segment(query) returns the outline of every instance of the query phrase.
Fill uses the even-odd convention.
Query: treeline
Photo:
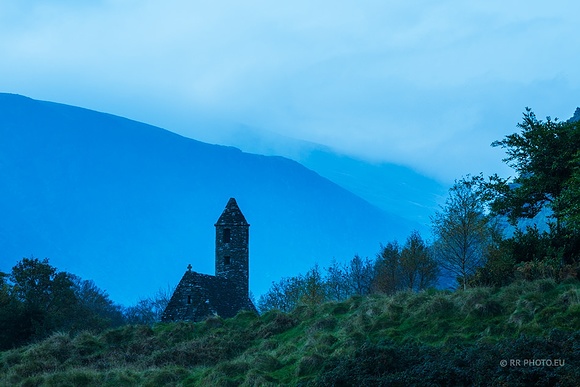
[[[270,290],[259,298],[258,307],[262,312],[273,309],[289,312],[301,303],[311,305],[331,301],[339,301],[344,300],[354,295],[365,295],[375,292],[386,293],[390,294],[402,289],[421,290],[434,286],[437,280],[439,271],[437,264],[429,248],[418,232],[414,231],[408,238],[402,247],[396,242],[392,242],[382,247],[376,259],[362,258],[357,255],[348,262],[343,264],[334,261],[330,267],[321,270],[317,264],[305,274],[286,278],[272,284]]]
[[[463,177],[450,188],[447,200],[431,219],[433,241],[427,244],[416,230],[408,237],[402,248],[395,240],[382,247],[373,261],[356,256],[345,265],[335,263],[322,271],[316,266],[303,275],[282,279],[260,298],[258,305],[262,311],[273,309],[290,310],[300,303],[312,304],[332,300],[342,300],[356,294],[383,293],[390,294],[402,289],[421,290],[434,285],[439,275],[450,278],[459,290],[475,286],[503,286],[519,279],[531,280],[549,278],[559,281],[569,278],[577,278],[580,264],[580,121],[574,119],[564,122],[548,118],[544,121],[538,120],[530,109],[526,109],[522,122],[518,124],[520,131],[491,144],[505,149],[507,156],[503,161],[515,170],[515,177],[503,178],[496,175],[486,177],[482,174]],[[544,214],[544,219],[537,220],[538,214]],[[536,224],[545,222],[541,230]]]
[[[44,338],[57,331],[70,332],[88,331],[99,332],[125,324],[150,324],[157,321],[171,294],[169,289],[165,292],[161,290],[153,297],[140,300],[135,306],[125,307],[114,303],[106,292],[97,287],[93,281],[83,279],[71,273],[60,271],[50,265],[48,259],[40,260],[36,258],[24,258],[7,273],[0,272],[0,350],[12,348]]]

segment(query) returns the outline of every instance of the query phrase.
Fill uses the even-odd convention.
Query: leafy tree
[[[42,337],[59,328],[64,329],[70,327],[70,317],[74,315],[76,304],[76,298],[74,292],[74,284],[70,275],[64,272],[59,272],[48,263],[48,259],[40,260],[33,258],[23,258],[12,270],[10,279],[13,284],[13,291],[17,300],[21,302],[23,310],[21,325],[29,331],[31,337]]]
[[[71,332],[89,329],[98,331],[124,323],[120,308],[111,301],[106,293],[101,290],[91,281],[84,281],[78,277],[66,272],[60,272],[54,267],[50,265],[48,259],[24,258],[12,268],[10,275],[0,274],[0,348],[7,348],[45,337],[55,331],[59,330]]]
[[[580,228],[580,122],[576,121],[561,122],[548,117],[546,121],[538,120],[530,108],[526,108],[522,122],[517,125],[522,131],[506,136],[503,140],[494,142],[491,146],[506,148],[507,157],[503,160],[516,171],[517,175],[512,181],[493,176],[489,185],[495,196],[491,208],[497,213],[507,215],[514,225],[519,218],[533,218],[544,207],[550,208],[557,223],[566,222],[569,227]]]
[[[513,253],[513,245],[514,239],[517,239],[519,235],[526,235],[520,230],[516,228],[516,235],[511,238],[503,239],[503,233],[497,228],[491,227],[491,239],[486,252],[486,263],[481,267],[476,269],[475,274],[469,278],[468,283],[473,286],[504,286],[509,284],[515,279],[514,274],[516,259]]]
[[[493,212],[502,215],[506,215],[512,224],[516,225],[520,219],[532,218],[545,209],[551,219],[550,232],[540,238],[532,233],[529,238],[537,240],[544,239],[551,246],[549,251],[535,261],[549,260],[554,262],[550,266],[556,265],[560,271],[566,271],[568,266],[573,272],[580,256],[580,122],[576,117],[566,122],[551,119],[547,117],[546,121],[538,120],[530,109],[526,108],[522,122],[518,124],[519,132],[506,136],[503,140],[494,142],[492,146],[503,147],[508,156],[503,160],[516,171],[516,176],[512,179],[503,179],[495,175],[486,183],[482,185]],[[521,259],[522,254],[514,250],[516,264],[531,261]],[[525,243],[519,247],[526,248]]]
[[[381,245],[380,251],[377,255],[375,263],[375,275],[373,283],[373,290],[376,292],[388,294],[392,294],[399,290],[401,285],[400,270],[400,262],[401,252],[397,241],[388,242],[386,246]]]
[[[0,272],[0,350],[9,349],[16,346],[27,338],[29,334],[22,326],[22,311],[21,304],[14,295],[13,290],[13,286],[7,281],[8,277],[8,274]]]
[[[436,240],[434,244],[434,250],[440,267],[450,274],[455,275],[463,288],[467,287],[468,276],[474,274],[477,268],[484,264],[486,253],[492,241],[492,231],[496,226],[484,212],[484,202],[480,192],[477,188],[481,182],[480,177],[457,180],[449,192],[449,196],[441,210],[432,219],[433,230]]]
[[[421,237],[418,231],[414,230],[407,239],[405,244],[401,252],[399,262],[401,279],[403,287],[414,290],[423,290],[435,284],[438,276],[438,267],[437,263],[432,257],[428,247]]]

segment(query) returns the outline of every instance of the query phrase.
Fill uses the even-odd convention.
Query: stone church
[[[215,250],[215,276],[203,274],[193,271],[190,265],[177,286],[162,316],[162,321],[200,321],[209,316],[218,315],[224,318],[234,317],[240,310],[246,310],[257,311],[249,297],[249,225],[237,204],[235,198],[230,198],[223,212],[215,224],[216,229]]]

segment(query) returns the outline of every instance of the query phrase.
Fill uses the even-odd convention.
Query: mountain
[[[206,133],[205,137],[211,138],[213,142],[232,145],[244,151],[268,155],[278,155],[294,160],[352,192],[376,206],[390,213],[421,223],[420,231],[428,235],[429,231],[430,218],[444,201],[447,194],[448,187],[405,166],[384,162],[371,162],[354,157],[338,153],[326,146],[285,136],[266,130],[245,125],[222,126],[219,135]]]
[[[381,210],[296,162],[285,158],[244,153],[236,148],[208,144],[183,137],[162,129],[119,117],[75,107],[36,100],[12,94],[0,94],[0,270],[7,272],[22,256],[49,257],[52,265],[94,281],[118,302],[131,303],[154,292],[161,287],[176,285],[189,263],[199,272],[214,274],[214,224],[230,197],[235,197],[250,225],[250,290],[257,295],[265,292],[272,281],[304,271],[317,262],[325,267],[332,259],[345,260],[356,254],[373,257],[380,245],[395,238],[404,239],[417,224]]]

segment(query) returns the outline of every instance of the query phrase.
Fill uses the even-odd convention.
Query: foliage
[[[494,142],[492,146],[506,148],[507,157],[503,160],[516,171],[517,175],[510,184],[496,176],[492,180],[496,195],[491,206],[498,213],[507,215],[514,224],[519,218],[533,218],[543,207],[550,207],[557,222],[567,221],[568,225],[575,228],[579,225],[576,221],[580,213],[578,182],[580,175],[580,122],[551,120],[549,116],[546,121],[538,120],[530,108],[526,108],[522,122],[517,125],[522,131],[506,136],[503,140]]]
[[[401,252],[399,262],[402,286],[411,290],[424,290],[434,285],[438,277],[439,272],[437,263],[433,258],[430,250],[417,231],[413,231],[406,241]]]
[[[381,245],[381,249],[375,261],[375,274],[373,280],[373,291],[378,293],[391,294],[402,289],[417,290],[424,290],[434,285],[438,277],[439,270],[437,263],[434,259],[430,248],[421,237],[418,231],[413,231],[409,236],[401,249],[396,241],[390,242],[385,246]]]
[[[262,312],[274,309],[289,312],[301,304],[312,305],[317,305],[327,301],[341,301],[353,296],[363,296],[375,292],[391,294],[401,289],[422,290],[434,285],[439,273],[437,263],[433,258],[431,251],[418,232],[414,231],[407,239],[405,244],[401,249],[396,241],[388,243],[386,247],[381,245],[381,250],[374,261],[356,255],[344,265],[333,261],[330,267],[322,270],[316,265],[305,274],[282,279],[278,283],[273,282],[269,291],[261,296],[258,303],[258,309]]]
[[[385,246],[381,245],[380,251],[375,262],[375,271],[376,275],[374,279],[374,290],[377,292],[387,294],[392,294],[401,289],[400,266],[399,268],[401,252],[397,241],[391,241]]]
[[[549,244],[552,250],[537,259],[560,259],[560,270],[566,265],[574,266],[578,264],[580,255],[580,122],[576,120],[561,122],[547,117],[546,121],[538,120],[530,109],[526,108],[522,122],[517,125],[521,131],[507,136],[502,140],[491,144],[506,149],[507,157],[503,160],[516,171],[516,176],[512,179],[503,179],[494,174],[487,183],[481,185],[494,213],[507,216],[510,222],[515,225],[521,218],[533,218],[542,210],[549,211],[550,217],[555,221],[551,224],[549,234],[539,237],[529,230],[530,238]],[[531,260],[515,257],[517,262],[528,262]]]
[[[56,331],[77,331],[87,329],[102,330],[123,323],[123,318],[119,307],[113,304],[106,293],[99,289],[90,281],[84,281],[70,273],[60,272],[49,264],[48,259],[24,258],[12,268],[10,275],[3,275],[0,291],[0,344],[0,349],[9,348],[46,337]]]
[[[367,258],[363,259],[356,255],[345,265],[341,265],[335,262],[324,272],[316,265],[304,275],[300,274],[294,277],[284,278],[277,283],[273,282],[268,292],[261,296],[258,302],[258,309],[262,312],[274,309],[289,312],[301,304],[312,305],[317,305],[329,300],[343,300],[352,295],[362,295],[371,293],[374,276],[374,264]]]

